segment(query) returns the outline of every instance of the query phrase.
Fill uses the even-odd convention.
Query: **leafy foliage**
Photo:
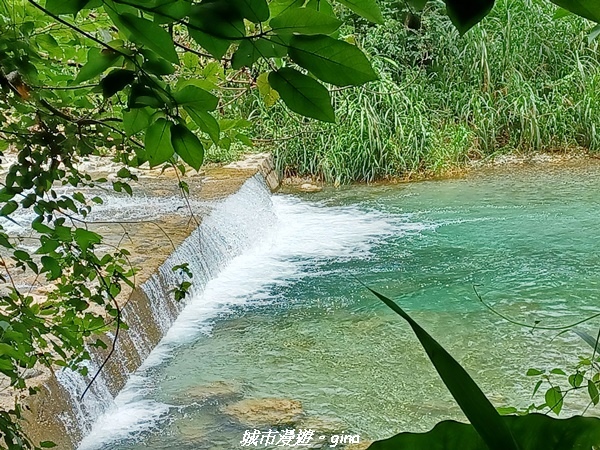
[[[500,416],[464,368],[434,339],[399,306],[394,301],[374,290],[369,288],[374,295],[408,323],[411,327],[446,386],[471,424],[465,424],[453,421],[444,421],[439,423],[428,433],[401,433],[391,438],[376,442],[368,448],[374,450],[388,450],[406,448],[417,450],[423,449],[466,450],[518,449],[525,450],[561,450],[566,449],[591,450],[600,444],[600,419],[596,418],[577,416],[562,420],[539,414],[531,414],[516,416]],[[547,394],[549,405],[563,400],[558,392]]]
[[[333,4],[328,0],[18,0],[0,3],[0,150],[3,162],[10,162],[0,192],[0,214],[7,224],[24,211],[33,215],[28,242],[0,227],[0,263],[7,288],[0,296],[0,370],[13,388],[29,392],[24,372],[37,365],[78,367],[89,355],[84,343],[94,334],[122,326],[117,297],[125,286],[133,287],[134,268],[129,265],[126,249],[108,247],[86,219],[98,198],[89,198],[79,191],[107,183],[80,171],[77,164],[85,157],[108,155],[123,166],[112,185],[114,191],[132,193],[127,180],[135,179],[127,167],[170,165],[183,173],[187,164],[197,170],[211,149],[230,151],[233,146],[252,144],[246,133],[249,123],[234,107],[245,93],[258,86],[266,104],[281,100],[292,112],[334,123],[335,111],[327,85],[356,86],[377,79],[369,58],[340,33],[340,4],[369,21],[383,23],[383,15],[375,0],[340,0]],[[21,406],[17,404],[14,409],[0,413],[0,435],[8,449],[34,448],[20,429]],[[45,280],[51,287],[47,298],[35,298],[12,277],[17,274]],[[448,12],[464,30],[482,17],[487,7],[475,12],[448,5]],[[595,17],[594,3],[570,2],[562,6],[589,17]],[[191,282],[186,278],[174,294],[179,299],[185,297]],[[38,446],[49,449],[53,443],[41,442]],[[99,338],[94,345],[106,346]],[[66,194],[58,187],[69,187]]]

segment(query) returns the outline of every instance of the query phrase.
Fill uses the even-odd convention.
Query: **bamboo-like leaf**
[[[582,17],[586,18],[595,22],[600,22],[600,0],[550,0],[555,4],[569,11]]]
[[[509,415],[500,417],[507,427],[518,442],[520,450],[591,450],[600,444],[600,418],[576,416],[568,419],[559,419],[536,413],[522,416]],[[368,449],[375,450],[489,450],[485,443],[477,433],[472,425],[451,421],[444,421],[439,423],[431,430],[425,433],[401,433],[391,438],[373,443]]]
[[[492,450],[519,450],[507,425],[494,407],[468,373],[451,355],[399,306],[390,299],[372,289],[368,288],[372,293],[391,309],[408,322],[446,386],[485,444]],[[414,449],[414,447],[393,447],[400,448]]]

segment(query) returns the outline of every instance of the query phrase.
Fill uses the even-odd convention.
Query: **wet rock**
[[[235,403],[228,405],[222,409],[224,413],[242,424],[251,427],[263,427],[287,425],[295,425],[302,419],[303,413],[302,404],[298,401],[289,399],[269,398],[257,398],[255,399],[245,399]]]
[[[236,385],[236,384],[224,381],[217,381],[207,385],[193,386],[185,391],[185,398],[194,401],[203,401],[216,398],[225,398],[235,396],[240,394],[240,386]]]
[[[366,441],[362,442],[353,444],[349,444],[344,447],[344,450],[365,450],[374,442],[372,441]]]
[[[299,191],[304,192],[318,192],[322,190],[322,187],[316,185],[311,183],[302,183],[298,188]]]

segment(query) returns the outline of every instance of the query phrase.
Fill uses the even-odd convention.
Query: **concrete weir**
[[[244,250],[244,242],[252,239],[264,223],[273,220],[269,194],[278,188],[279,181],[270,154],[258,154],[236,163],[223,167],[206,169],[198,176],[189,176],[184,180],[189,186],[189,202],[174,212],[172,207],[166,214],[148,214],[153,220],[124,220],[111,222],[107,214],[93,229],[102,233],[108,243],[127,248],[131,253],[131,264],[140,269],[136,276],[136,288],[120,295],[122,315],[129,329],[120,331],[114,353],[83,399],[81,395],[107,354],[106,351],[91,349],[92,358],[88,365],[89,375],[85,377],[68,369],[38,375],[35,381],[41,388],[40,393],[28,398],[25,429],[34,442],[53,440],[60,449],[75,449],[90,431],[95,420],[106,411],[112,401],[164,336],[186,304],[174,300],[172,290],[184,278],[172,268],[186,262],[193,273],[191,296],[200,293],[206,284],[230,261]],[[147,172],[140,176],[139,186],[145,193],[137,207],[135,195],[129,207],[153,209],[153,198],[168,203],[170,198],[177,198],[178,178],[168,172],[160,174]],[[108,345],[113,341],[114,335],[110,333],[102,337]]]

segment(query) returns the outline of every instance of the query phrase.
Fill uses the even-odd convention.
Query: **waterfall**
[[[127,381],[131,383],[142,382],[134,373],[148,357],[155,346],[167,333],[176,319],[187,304],[202,293],[208,281],[213,278],[234,258],[263,240],[276,220],[269,190],[262,176],[258,174],[246,181],[236,193],[214,204],[209,213],[201,218],[201,223],[141,287],[140,295],[123,308],[123,318],[130,330],[121,332],[113,355],[108,365],[100,374],[84,398],[80,400],[81,395],[105,357],[91,349],[92,360],[87,363],[89,375],[85,377],[69,369],[65,369],[56,374],[71,407],[60,418],[75,444],[91,431],[94,422],[111,407],[116,395]],[[188,301],[175,301],[171,290],[182,281],[182,275],[173,271],[174,266],[187,263],[193,275]],[[197,317],[198,324],[206,318]],[[193,320],[185,326],[195,326]],[[209,309],[214,312],[215,305],[210,305]]]

